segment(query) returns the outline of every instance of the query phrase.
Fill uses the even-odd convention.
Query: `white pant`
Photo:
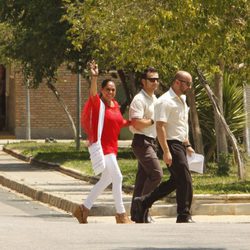
[[[87,198],[83,203],[86,208],[90,209],[97,198],[104,190],[106,187],[112,183],[112,191],[115,203],[115,208],[117,213],[123,213],[126,211],[125,210],[122,198],[122,180],[123,178],[118,164],[117,159],[115,154],[112,153],[104,156],[106,166],[103,172],[102,172],[100,180],[95,184]]]

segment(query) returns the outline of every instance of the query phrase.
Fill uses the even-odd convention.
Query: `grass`
[[[74,169],[82,173],[82,174],[93,175],[92,169],[87,148],[82,143],[80,151],[77,151],[74,143],[39,143],[30,141],[32,142],[24,142],[7,144],[5,148],[16,150],[26,156],[31,156],[37,159],[52,162],[58,163],[64,167]],[[246,164],[247,173],[247,177],[245,181],[239,181],[237,175],[237,170],[236,166],[231,166],[230,173],[228,176],[218,176],[216,173],[216,164],[208,164],[206,167],[206,173],[202,175],[192,172],[194,192],[196,194],[201,194],[205,193],[210,194],[246,193],[250,193],[250,189],[249,166],[250,165]],[[130,148],[125,148],[123,149],[119,149],[118,158],[118,162],[123,175],[123,185],[133,185],[137,169],[137,162]],[[167,180],[169,175],[164,163],[160,161],[164,171],[164,180]]]

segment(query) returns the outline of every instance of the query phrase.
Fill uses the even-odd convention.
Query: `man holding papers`
[[[192,88],[192,76],[187,71],[178,71],[174,77],[169,90],[159,98],[155,106],[155,119],[158,139],[163,151],[163,160],[166,164],[170,173],[170,177],[169,180],[163,182],[151,193],[141,197],[137,197],[134,199],[137,206],[137,214],[140,214],[138,219],[142,224],[145,220],[144,215],[146,210],[152,206],[154,202],[176,190],[177,212],[177,223],[189,223],[193,222],[190,211],[193,195],[192,180],[187,159],[187,155],[191,156],[194,152],[188,138],[189,131],[188,120],[188,113],[189,109],[186,103],[186,93]]]

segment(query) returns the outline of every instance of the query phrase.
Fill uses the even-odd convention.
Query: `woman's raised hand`
[[[98,76],[99,72],[98,68],[98,64],[93,60],[92,61],[88,63],[88,64],[92,78],[94,76]]]
[[[98,66],[94,60],[93,60],[89,62],[88,61],[87,67],[89,68],[91,77],[90,93],[90,96],[95,96],[97,93],[97,78],[99,73],[98,68]]]

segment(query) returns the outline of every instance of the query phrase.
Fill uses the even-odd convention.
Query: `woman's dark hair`
[[[107,87],[106,86],[109,81],[110,82],[114,82],[110,79],[107,79],[103,80],[101,84],[101,88]]]
[[[157,73],[158,71],[153,67],[147,67],[143,72],[141,76],[142,79],[146,79],[147,78],[147,74],[148,72],[153,73]]]

